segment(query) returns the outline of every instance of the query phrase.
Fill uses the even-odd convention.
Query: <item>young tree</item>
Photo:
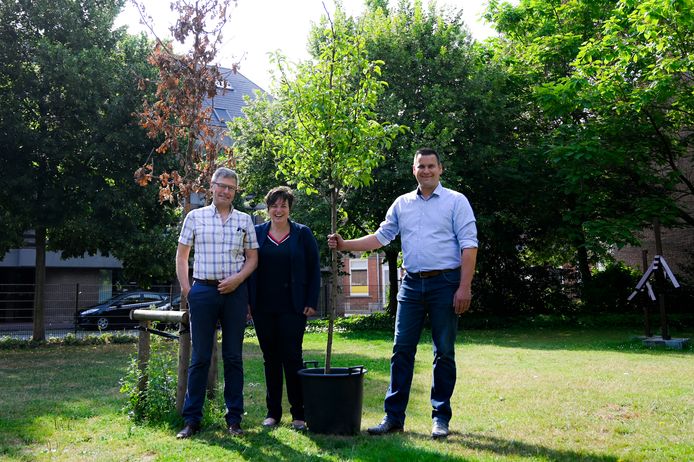
[[[283,75],[277,98],[282,112],[282,117],[275,129],[273,142],[277,148],[278,169],[300,189],[308,193],[318,193],[330,204],[331,232],[336,232],[340,205],[346,191],[372,182],[371,172],[383,159],[381,149],[388,146],[398,130],[397,125],[378,123],[374,109],[379,95],[386,84],[379,79],[381,62],[367,60],[364,39],[339,6],[333,19],[328,15],[323,17],[320,28],[314,30],[314,34],[319,34],[315,42],[317,59],[298,65],[293,79],[288,76],[289,69],[286,60],[278,55],[278,63]],[[329,329],[326,353],[325,373],[330,373],[333,326],[336,307],[338,262],[336,252],[331,255],[332,284]]]

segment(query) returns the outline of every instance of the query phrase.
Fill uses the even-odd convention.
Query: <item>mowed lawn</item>
[[[0,460],[45,461],[207,461],[211,460],[328,461],[690,461],[694,460],[694,352],[691,346],[682,351],[645,348],[630,339],[639,332],[617,326],[608,330],[523,330],[461,331],[458,350],[458,378],[453,404],[452,434],[447,441],[431,441],[429,393],[432,352],[427,332],[420,344],[405,433],[373,438],[364,432],[354,437],[301,434],[290,430],[286,414],[282,426],[269,432],[259,425],[265,416],[261,356],[255,338],[245,339],[245,363],[246,437],[234,439],[225,435],[221,419],[190,440],[179,441],[173,436],[178,428],[165,424],[135,425],[122,410],[127,399],[119,393],[119,385],[136,345],[60,346],[0,351],[0,386],[3,394],[0,409]],[[337,333],[334,350],[334,366],[366,365],[362,429],[381,421],[382,401],[388,382],[388,363],[392,341],[392,333]],[[325,334],[309,333],[305,340],[305,360],[323,360]],[[692,336],[691,332],[678,332],[676,336]]]

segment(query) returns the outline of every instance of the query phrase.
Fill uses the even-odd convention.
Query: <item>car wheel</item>
[[[107,329],[109,325],[109,321],[107,318],[103,317],[102,317],[98,319],[96,324],[99,330],[105,330]]]

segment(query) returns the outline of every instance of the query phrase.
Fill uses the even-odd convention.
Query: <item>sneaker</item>
[[[386,417],[378,425],[368,428],[367,432],[372,435],[382,435],[390,433],[400,432],[404,432],[404,426],[400,424],[394,422],[390,420]]]
[[[434,419],[432,429],[431,435],[433,439],[441,439],[446,438],[449,434],[449,429],[448,422],[438,419]]]

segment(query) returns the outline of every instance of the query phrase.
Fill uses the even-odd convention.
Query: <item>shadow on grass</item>
[[[580,452],[550,448],[545,446],[527,443],[516,440],[508,440],[486,435],[472,433],[468,433],[448,438],[453,442],[461,444],[467,448],[477,451],[482,451],[502,456],[536,457],[544,460],[574,462],[615,462],[620,459],[618,457],[609,455],[594,454],[587,452]]]
[[[486,330],[459,330],[457,342],[459,346],[473,345],[491,345],[506,348],[514,348],[546,350],[595,351],[611,351],[623,353],[654,355],[668,354],[673,355],[682,354],[689,355],[694,353],[694,335],[690,332],[681,332],[673,333],[672,337],[681,337],[693,339],[681,350],[659,347],[645,347],[637,337],[643,334],[636,329],[630,329],[622,327],[606,328],[517,328]],[[393,332],[381,331],[348,331],[337,334],[348,340],[369,342],[374,341],[393,342]],[[424,329],[419,344],[431,344],[431,333],[430,329]]]
[[[482,332],[478,331],[459,332],[459,340],[462,344],[489,345],[507,348],[515,348],[545,350],[594,351],[612,351],[622,353],[651,355],[676,354],[691,355],[694,351],[691,341],[683,350],[664,348],[645,347],[640,340],[636,338],[640,334],[634,331],[629,331],[619,328],[611,330],[605,329],[545,329],[541,330],[519,329]]]

